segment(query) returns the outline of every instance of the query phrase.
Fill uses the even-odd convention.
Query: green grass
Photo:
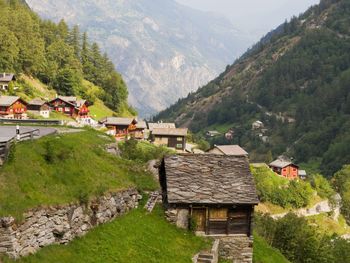
[[[104,145],[113,141],[113,139],[104,134],[91,130],[78,133],[48,136],[32,142],[30,141],[18,143],[10,155],[10,159],[0,170],[0,216],[12,215],[20,220],[26,210],[39,206],[62,204],[84,200],[93,196],[98,196],[109,191],[115,191],[135,186],[140,189],[151,190],[157,188],[157,183],[147,174],[143,168],[129,161],[123,160],[105,152]]]
[[[143,208],[136,209],[110,223],[98,227],[90,232],[83,238],[76,239],[66,246],[56,245],[44,248],[34,255],[15,261],[4,259],[4,263],[14,262],[23,263],[98,263],[116,263],[114,262],[125,263],[189,263],[194,255],[203,249],[210,247],[209,241],[195,236],[189,232],[181,230],[170,224],[165,220],[163,210],[157,206],[151,214],[146,213]]]
[[[89,107],[90,113],[90,114],[95,120],[99,120],[105,117],[109,117],[114,115],[117,114],[103,104],[103,102],[97,99],[92,106]]]
[[[256,263],[289,263],[289,261],[282,255],[278,249],[273,248],[269,245],[267,243],[263,238],[257,235],[254,235],[254,247],[253,262]]]

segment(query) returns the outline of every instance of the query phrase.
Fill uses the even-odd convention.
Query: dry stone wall
[[[135,189],[129,189],[115,193],[112,193],[96,199],[86,204],[73,204],[65,206],[59,206],[35,209],[30,211],[24,215],[24,219],[22,223],[17,223],[13,217],[8,217],[0,218],[0,253],[4,253],[13,258],[17,258],[34,253],[42,247],[53,244],[65,244],[77,237],[83,236],[93,227],[110,221],[119,216],[138,206],[138,202],[141,197]]]
[[[246,235],[231,235],[233,236],[219,237],[220,241],[219,250],[219,255],[223,258],[227,259],[232,260],[233,263],[252,263],[253,261],[253,238]]]

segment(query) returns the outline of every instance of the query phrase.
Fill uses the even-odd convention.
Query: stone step
[[[202,253],[204,254],[201,253],[201,255],[200,253],[198,257],[204,259],[213,259],[214,256],[213,255],[208,253],[209,254],[205,253],[207,254]]]
[[[212,263],[212,260],[210,259],[204,259],[198,258],[197,261],[197,263]]]

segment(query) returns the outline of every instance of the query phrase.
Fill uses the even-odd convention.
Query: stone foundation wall
[[[232,260],[233,263],[252,263],[253,261],[253,240],[252,236],[251,238],[245,235],[236,235],[232,236],[218,237],[218,239],[220,239],[219,251],[219,255],[223,258],[227,259]]]
[[[11,217],[0,218],[0,253],[4,253],[12,258],[16,258],[34,253],[42,247],[53,244],[65,244],[77,237],[83,236],[94,226],[108,222],[132,209],[137,207],[140,197],[138,193],[135,189],[131,189],[109,194],[94,200],[85,205],[79,204],[73,204],[65,206],[59,206],[35,209],[25,214],[24,219],[22,223],[16,223],[15,219]]]
[[[166,217],[169,222],[176,225],[178,227],[184,229],[188,229],[189,227],[189,209],[173,208],[169,208],[166,212]]]

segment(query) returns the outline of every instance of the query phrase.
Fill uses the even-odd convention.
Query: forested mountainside
[[[331,175],[345,164],[350,162],[350,101],[350,2],[346,0],[322,0],[320,4],[311,8],[299,17],[295,17],[271,33],[239,59],[217,78],[196,92],[189,95],[155,117],[156,120],[174,120],[179,124],[191,128],[193,132],[198,133],[221,127],[234,128],[234,139],[228,142],[223,137],[212,140],[213,143],[238,143],[250,150],[252,160],[271,160],[271,155],[276,156],[283,153],[295,158],[297,162],[306,162],[319,164],[323,173]],[[252,123],[257,120],[263,121],[266,129],[260,131],[252,131]]]
[[[243,33],[235,29],[229,20],[212,14],[201,12],[179,4],[174,0],[130,0],[126,1],[118,0],[59,0],[26,0],[30,7],[42,17],[58,22],[62,17],[70,25],[78,24],[82,29],[87,31],[90,37],[100,45],[102,49],[106,51],[127,82],[130,94],[130,103],[136,107],[141,115],[146,116],[152,115],[166,108],[180,98],[185,96],[190,92],[207,83],[221,72],[225,67],[246,50],[251,42]]]
[[[0,0],[0,72],[10,72],[23,73],[37,78],[45,84],[54,89],[61,95],[77,95],[93,101],[96,98],[102,99],[106,105],[115,111],[124,111],[129,109],[127,102],[128,93],[127,88],[120,74],[116,71],[114,66],[110,59],[106,55],[101,53],[99,46],[95,43],[89,42],[87,34],[79,32],[78,25],[70,29],[63,20],[57,24],[40,19],[36,14],[29,9],[25,2],[16,0],[8,1]],[[82,88],[84,78],[85,79],[102,88],[97,91]]]

